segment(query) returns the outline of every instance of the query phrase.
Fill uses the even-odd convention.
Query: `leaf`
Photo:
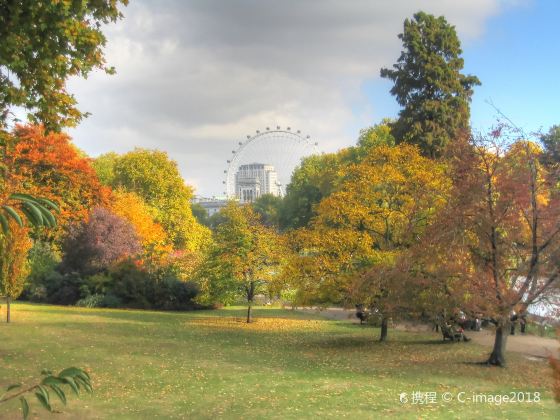
[[[67,400],[64,392],[58,385],[56,385],[52,384],[54,385],[49,385],[49,386],[58,397],[63,404],[66,405]]]
[[[35,392],[35,394],[37,398],[43,407],[49,411],[52,411],[52,407],[50,406],[49,395],[48,391],[44,386],[40,385],[36,388],[39,390]]]
[[[9,199],[18,200],[36,201],[36,198],[29,194],[21,193],[14,193],[9,196]]]
[[[70,377],[75,377],[80,375],[81,374],[85,373],[82,369],[74,367],[70,367],[61,371],[58,375],[59,378]]]
[[[27,420],[29,415],[29,405],[25,397],[21,396],[23,397],[20,397],[20,401],[24,420]]]
[[[32,214],[36,221],[36,226],[40,226],[44,225],[44,220],[41,211],[36,207],[38,206],[29,202],[23,202],[23,204],[22,209],[26,209]]]
[[[8,392],[14,389],[21,387],[21,384],[12,384],[7,387],[6,392]]]
[[[16,211],[15,209],[10,206],[5,205],[1,207],[17,222],[20,227],[23,227],[23,222],[20,216]]]
[[[36,201],[37,201],[41,204],[47,206],[45,207],[49,207],[58,212],[60,212],[60,209],[58,205],[52,201],[44,198],[37,198]]]
[[[76,383],[72,377],[64,377],[63,380],[66,384],[68,384],[77,396],[79,396],[79,389]]]
[[[48,209],[37,199],[32,196],[25,194],[13,194],[9,197],[12,199],[15,199],[22,202],[35,216],[37,220],[41,217],[41,225],[45,224],[48,227],[52,227],[56,226],[56,219]]]
[[[43,219],[47,227],[51,227],[51,228],[56,226],[56,219],[50,211],[41,205],[37,204],[36,206],[39,210],[41,213],[43,217]]]
[[[42,223],[38,223],[38,222],[33,214],[27,208],[23,207],[22,206],[21,211],[25,217],[28,221],[31,226],[38,227],[42,225]]]
[[[88,393],[91,393],[93,391],[90,380],[81,376],[77,376],[74,378],[78,387],[82,386]]]
[[[63,379],[55,377],[51,375],[50,375],[46,377],[41,381],[41,385],[59,385],[64,384],[64,383]]]
[[[3,233],[6,234],[9,232],[9,224],[7,218],[2,214],[0,214],[0,224],[2,228]]]

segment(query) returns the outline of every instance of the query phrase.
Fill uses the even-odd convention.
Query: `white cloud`
[[[116,77],[97,73],[86,80],[73,80],[69,89],[76,93],[81,108],[94,114],[72,133],[77,144],[93,155],[113,150],[123,152],[137,146],[167,150],[179,163],[185,178],[196,184],[199,193],[207,195],[222,193],[221,182],[226,159],[237,141],[248,133],[265,126],[288,125],[309,133],[319,141],[323,150],[333,150],[353,142],[357,134],[356,127],[364,125],[376,104],[367,104],[361,90],[364,82],[378,77],[380,67],[392,64],[398,56],[401,46],[396,34],[402,31],[402,21],[420,9],[446,17],[456,27],[464,43],[482,35],[488,18],[500,12],[505,2],[498,0],[356,1],[320,0],[296,1],[137,1],[125,9],[125,20],[107,28],[107,61],[118,69]]]

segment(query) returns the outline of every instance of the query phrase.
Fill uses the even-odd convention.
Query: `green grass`
[[[62,411],[53,418],[281,418],[378,418],[382,417],[418,418],[558,418],[560,414],[550,394],[551,372],[545,361],[530,361],[517,354],[508,354],[509,365],[505,369],[485,367],[471,363],[483,360],[488,350],[473,343],[441,344],[439,335],[390,331],[390,342],[381,344],[375,341],[379,330],[285,310],[264,308],[255,310],[256,323],[249,325],[242,323],[244,308],[184,313],[85,309],[19,303],[13,306],[13,324],[0,324],[0,387],[18,381],[31,382],[43,368],[59,369],[74,365],[91,371],[95,393],[77,398],[71,395],[68,407],[56,407]],[[515,390],[542,392],[541,403],[481,404],[450,402],[423,406],[399,403],[399,393],[412,391],[507,393]],[[0,406],[0,418],[18,418],[18,401]],[[49,418],[33,400],[32,410],[42,418]]]

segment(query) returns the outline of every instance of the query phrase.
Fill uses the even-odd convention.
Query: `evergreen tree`
[[[390,79],[395,83],[391,91],[402,108],[398,119],[391,127],[397,142],[406,142],[418,145],[425,156],[433,158],[440,156],[449,142],[462,130],[468,129],[470,114],[469,104],[473,93],[473,87],[481,83],[476,76],[461,74],[465,61],[460,57],[462,53],[460,42],[454,27],[447,22],[444,17],[438,17],[418,11],[411,20],[405,19],[404,30],[399,36],[403,43],[403,51],[393,69],[381,68],[381,77]]]
[[[560,164],[560,125],[553,125],[549,130],[547,134],[543,134],[540,139],[544,147],[545,157],[545,162],[551,165],[556,165]]]

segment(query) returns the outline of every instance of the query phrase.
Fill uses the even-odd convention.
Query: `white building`
[[[262,195],[267,194],[271,194],[277,196],[281,196],[281,190],[278,181],[277,173],[273,165],[257,163],[253,163],[240,166],[235,176],[235,192],[237,197],[241,203],[253,202]]]
[[[227,205],[227,200],[223,198],[219,198],[211,197],[213,198],[198,197],[194,197],[192,202],[200,204],[206,211],[209,217],[218,212]]]

